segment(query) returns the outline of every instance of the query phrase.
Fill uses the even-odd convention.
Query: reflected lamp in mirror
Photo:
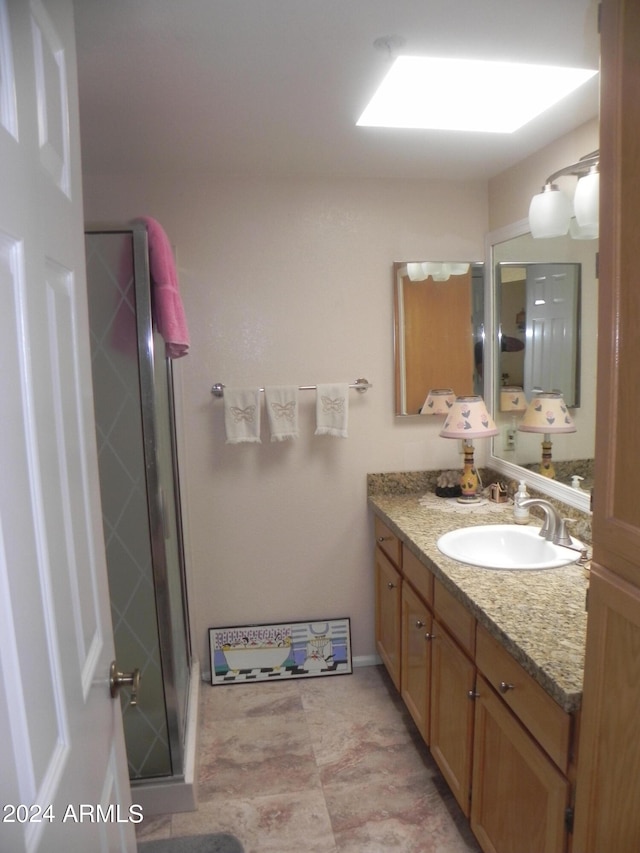
[[[552,447],[551,434],[576,432],[575,424],[569,413],[561,392],[539,392],[533,398],[529,404],[522,420],[518,426],[518,430],[524,432],[540,433],[544,435],[542,443],[542,456],[539,474],[550,478],[555,478],[555,470],[552,459]]]
[[[500,411],[510,413],[521,412],[527,410],[527,403],[524,392],[522,387],[516,386],[504,386],[500,388]]]
[[[457,501],[464,503],[478,502],[479,478],[474,463],[474,451],[473,438],[486,438],[497,435],[499,431],[489,413],[481,396],[461,396],[456,398],[440,433],[440,437],[463,440],[464,451],[464,466],[460,481],[462,495]]]
[[[452,389],[431,389],[428,394],[420,411],[420,415],[427,415],[446,416],[449,412],[455,401],[456,397]]]
[[[568,233],[577,239],[594,239],[598,238],[599,214],[599,151],[594,151],[577,162],[558,170],[547,178],[541,192],[532,198],[529,211],[529,224],[532,237],[538,239],[564,236]],[[554,181],[563,176],[574,176],[578,178],[573,203]]]

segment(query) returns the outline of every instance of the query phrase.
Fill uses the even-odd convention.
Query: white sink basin
[[[556,568],[576,561],[581,556],[578,552],[565,547],[556,545],[540,536],[538,527],[520,526],[512,524],[478,526],[458,529],[442,535],[437,542],[438,549],[445,555],[462,563],[485,568],[501,570],[535,570]],[[574,547],[579,549],[582,545],[576,540],[572,540]]]

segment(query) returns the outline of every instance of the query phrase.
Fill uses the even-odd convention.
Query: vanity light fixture
[[[599,151],[597,150],[578,161],[551,174],[546,180],[541,192],[532,198],[529,211],[529,225],[532,238],[547,238],[563,236],[570,232],[572,237],[579,239],[595,239],[598,235],[599,213]],[[569,175],[578,177],[573,203],[555,182],[560,177]]]
[[[464,456],[464,466],[460,481],[462,496],[457,500],[462,503],[473,503],[479,500],[478,494],[479,478],[474,463],[474,450],[473,439],[496,436],[499,432],[481,396],[458,396],[455,400],[439,435],[446,438],[463,440]]]
[[[468,273],[470,267],[470,263],[448,262],[409,262],[407,265],[407,275],[410,281],[423,281],[430,277],[435,281],[445,281],[449,280],[451,276],[464,275]]]
[[[471,59],[426,57],[402,55],[397,57],[357,122],[357,126],[427,129],[500,133],[512,133],[562,99],[597,74],[597,70]]]
[[[428,394],[420,411],[420,415],[437,415],[439,416],[448,415],[455,401],[456,397],[452,389],[431,389]]]
[[[555,470],[552,460],[552,447],[551,434],[576,432],[576,426],[568,411],[561,392],[537,392],[528,405],[524,416],[518,427],[519,431],[544,434],[542,445],[542,459],[539,473],[549,478],[555,478]]]

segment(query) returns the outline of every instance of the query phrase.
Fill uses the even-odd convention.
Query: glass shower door
[[[131,706],[127,692],[122,691],[122,710],[131,780],[180,774],[183,769],[183,741],[188,689],[190,651],[188,641],[177,475],[175,463],[170,362],[164,358],[164,342],[152,334],[146,234],[134,228],[86,234],[87,272],[96,422],[105,542],[117,659],[121,670],[141,669],[142,678],[137,705]]]

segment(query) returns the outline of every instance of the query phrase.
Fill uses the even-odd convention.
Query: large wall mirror
[[[484,264],[476,262],[405,262],[395,262],[393,268],[395,376],[395,414],[399,416],[421,415],[428,392],[433,389],[451,388],[457,395],[483,394],[484,290]]]
[[[523,478],[539,490],[581,509],[588,509],[592,483],[595,440],[597,303],[596,259],[599,241],[573,239],[569,236],[549,239],[533,239],[529,233],[527,220],[488,235],[488,307],[487,318],[487,381],[485,393],[501,433],[493,439],[489,464],[510,478]],[[575,433],[552,435],[552,454],[557,476],[552,480],[539,474],[543,434],[518,431],[517,427],[523,412],[504,411],[500,391],[506,385],[523,387],[528,402],[537,388],[545,391],[560,390],[565,398],[576,427]]]

